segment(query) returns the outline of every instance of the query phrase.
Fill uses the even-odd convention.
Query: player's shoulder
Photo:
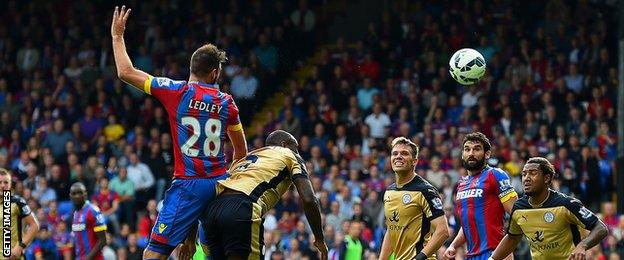
[[[567,208],[569,208],[577,206],[582,205],[582,202],[576,198],[573,197],[554,190],[550,190],[550,192],[549,199],[544,203],[544,207],[558,207],[563,206]]]
[[[188,85],[188,82],[184,80],[177,80],[166,77],[159,76],[157,77],[153,77],[149,79],[158,86],[161,87],[176,88],[180,88],[184,86]]]
[[[438,192],[436,188],[429,182],[425,179],[419,175],[416,175],[413,180],[401,188],[401,190],[409,191],[420,192],[424,194],[437,194]]]
[[[493,175],[495,179],[499,180],[502,179],[508,179],[509,177],[508,173],[503,170],[503,169],[495,167],[489,167],[489,169],[486,169],[487,174]]]
[[[519,210],[533,209],[529,202],[529,197],[526,195],[525,195],[516,200],[516,201],[513,206],[512,211]]]
[[[21,196],[12,194],[11,197],[11,203],[15,203],[19,205],[17,206],[27,205],[27,201],[22,197]]]

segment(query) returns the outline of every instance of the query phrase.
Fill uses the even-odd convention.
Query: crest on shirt
[[[164,223],[160,223],[158,227],[158,229],[159,233],[160,233],[162,234],[166,228],[166,225]]]
[[[412,201],[410,200],[412,199],[410,194],[404,194],[402,197],[402,202],[405,204],[407,204]]]
[[[544,214],[544,221],[548,223],[552,223],[554,220],[554,214],[552,212],[548,211]]]

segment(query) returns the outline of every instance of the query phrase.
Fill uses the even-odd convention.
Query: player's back
[[[189,82],[157,77],[146,80],[144,88],[145,92],[154,96],[164,105],[168,115],[174,147],[174,178],[186,179],[216,177],[226,173],[226,163],[223,146],[228,130],[238,130],[242,128],[238,114],[238,110],[231,96],[220,91],[218,85],[194,81]]]
[[[507,200],[509,196],[516,196],[507,176],[503,171],[497,168],[486,167],[481,173],[471,176],[465,176],[461,178],[458,184],[455,200],[457,213],[459,215],[466,239],[468,248],[467,255],[472,256],[477,255],[485,251],[494,249],[504,236],[504,217],[505,211],[501,201]]]
[[[231,176],[226,180],[219,181],[219,191],[222,191],[226,187],[246,194],[255,202],[261,205],[263,210],[262,216],[277,203],[281,197],[289,188],[292,184],[292,178],[307,176],[303,160],[297,157],[290,149],[276,146],[268,146],[250,152],[246,157],[234,162],[230,169]]]

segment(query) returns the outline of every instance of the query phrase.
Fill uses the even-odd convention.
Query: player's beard
[[[480,160],[475,158],[476,160],[477,161],[471,164],[466,158],[466,160],[462,160],[462,164],[465,169],[469,171],[477,171],[483,169],[483,166],[484,168],[486,162],[485,157]]]

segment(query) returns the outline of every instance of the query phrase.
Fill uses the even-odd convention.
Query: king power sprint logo
[[[11,228],[11,190],[5,190],[3,191],[2,214],[2,228],[3,226],[2,233],[3,237],[2,242],[3,240],[2,253],[3,257],[11,257],[11,236],[10,232]]]

